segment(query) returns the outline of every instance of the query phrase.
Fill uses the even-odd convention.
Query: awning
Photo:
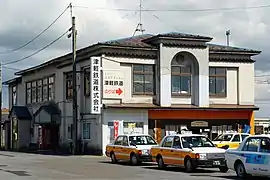
[[[46,104],[48,105],[43,105],[36,111],[34,115],[35,123],[38,124],[60,124],[61,120],[60,115],[61,115],[61,111],[60,110],[56,105],[52,104]]]

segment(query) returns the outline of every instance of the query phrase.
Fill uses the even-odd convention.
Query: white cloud
[[[269,31],[270,29],[269,8],[227,11],[193,12],[143,12],[143,23],[146,33],[156,33],[176,31],[206,35],[214,37],[213,43],[226,44],[225,30],[231,29],[231,45],[240,46],[262,50],[263,52],[260,56],[256,57],[256,73],[266,73],[270,67],[270,62],[267,57],[270,57],[268,40],[270,37]],[[77,7],[73,8],[73,12],[76,17],[76,23],[78,31],[78,48],[100,41],[115,39],[132,35],[139,20],[139,13],[131,12],[100,10],[96,8],[111,8],[138,9],[139,1],[115,0],[72,0],[73,5],[90,7],[88,8]],[[70,2],[70,0],[50,0],[42,1],[26,0],[22,1],[14,0],[2,0],[0,8],[1,23],[5,25],[0,27],[0,51],[8,49],[16,48],[35,36],[50,24],[65,8]],[[144,9],[191,9],[214,8],[246,7],[251,6],[266,5],[270,3],[269,0],[229,0],[225,1],[207,0],[193,0],[179,1],[175,0],[165,1],[144,0],[143,5]],[[24,57],[38,50],[56,38],[68,28],[72,25],[69,12],[66,12],[45,34],[32,44],[17,52],[5,55],[0,57],[4,61],[12,60]],[[10,67],[21,68],[26,68],[67,52],[71,51],[70,39],[64,38],[63,39],[45,51],[21,63],[10,65]],[[256,97],[260,99],[268,99],[270,86],[268,85],[256,85]],[[11,74],[10,70],[3,69],[7,79]],[[267,103],[263,103],[263,106],[267,106]]]

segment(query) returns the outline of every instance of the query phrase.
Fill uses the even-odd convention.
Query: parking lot
[[[55,180],[74,179],[78,180],[101,179],[129,179],[133,180],[140,179],[182,179],[189,180],[198,179],[202,180],[231,179],[236,179],[235,174],[232,170],[227,173],[221,173],[214,169],[208,170],[202,169],[198,169],[197,172],[190,174],[186,173],[180,168],[170,167],[165,170],[158,170],[155,164],[145,164],[141,166],[130,166],[126,163],[116,164],[111,164],[109,159],[105,157],[93,156],[58,156],[42,155],[8,152],[0,152],[0,175],[1,179],[17,180]]]

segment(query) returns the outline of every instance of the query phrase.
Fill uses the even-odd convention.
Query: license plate
[[[213,161],[213,165],[216,166],[220,165],[220,161]]]

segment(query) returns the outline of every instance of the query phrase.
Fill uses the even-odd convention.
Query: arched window
[[[184,62],[186,62],[183,55],[178,55],[172,60],[171,65],[171,88],[172,96],[191,96],[191,77],[192,79],[191,65],[186,63]]]

